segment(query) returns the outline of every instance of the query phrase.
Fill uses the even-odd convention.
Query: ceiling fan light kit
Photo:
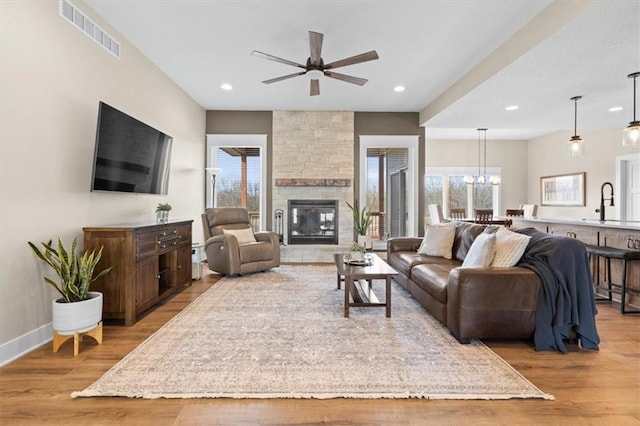
[[[323,34],[309,30],[309,35],[310,55],[307,59],[305,65],[258,51],[253,50],[252,55],[258,57],[296,67],[305,70],[299,72],[278,77],[263,81],[264,84],[270,84],[303,75],[307,75],[310,79],[310,96],[320,95],[319,82],[320,77],[324,76],[338,80],[361,86],[367,83],[367,79],[334,72],[333,69],[378,59],[380,59],[376,51],[371,51],[339,60],[328,64],[324,64],[322,53]]]
[[[633,120],[629,124],[623,131],[623,146],[628,146],[635,147],[640,146],[640,122],[636,118],[636,80],[639,75],[640,77],[640,72],[636,72],[628,75],[627,78],[633,78]]]
[[[584,149],[584,142],[581,137],[577,135],[577,101],[583,97],[581,96],[575,96],[569,99],[574,101],[574,134],[569,140],[567,146],[567,154],[572,157],[578,157],[583,155]]]

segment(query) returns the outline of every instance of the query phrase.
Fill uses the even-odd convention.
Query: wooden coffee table
[[[341,282],[345,282],[344,317],[349,318],[349,307],[386,307],[386,317],[391,317],[391,282],[392,276],[398,274],[396,270],[391,267],[377,255],[373,253],[368,254],[372,259],[372,263],[366,266],[352,265],[344,262],[344,253],[338,253],[334,255],[334,260],[337,267],[337,288],[341,289]],[[375,294],[372,287],[372,281],[375,279],[386,280],[386,288],[385,301],[381,303]]]

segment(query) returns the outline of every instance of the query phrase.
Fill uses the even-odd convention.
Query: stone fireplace
[[[272,207],[287,212],[291,200],[316,202],[321,201],[337,203],[334,239],[330,242],[317,240],[313,242],[285,241],[287,245],[283,247],[282,254],[283,261],[306,261],[331,262],[333,258],[331,254],[345,250],[353,239],[353,221],[351,213],[346,204],[353,202],[354,193],[353,182],[355,168],[354,161],[354,113],[346,111],[273,111],[273,180]],[[291,218],[285,212],[282,233],[287,241],[290,234]]]

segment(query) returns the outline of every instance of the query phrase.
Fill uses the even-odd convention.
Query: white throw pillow
[[[489,267],[494,259],[496,252],[496,235],[492,233],[482,233],[474,240],[463,262],[462,267]]]
[[[237,239],[239,244],[244,244],[249,243],[256,242],[254,234],[251,228],[247,228],[243,229],[223,229],[224,234],[229,235],[234,235]]]
[[[499,228],[495,234],[496,236],[496,253],[491,265],[494,267],[508,267],[515,266],[523,255],[531,237],[508,230],[505,228]]]
[[[431,256],[443,257],[447,259],[452,259],[452,248],[455,235],[455,224],[452,225],[454,226],[442,224],[443,225],[427,226],[424,238],[422,243],[418,250],[418,253]]]

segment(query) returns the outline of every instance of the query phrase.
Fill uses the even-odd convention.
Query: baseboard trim
[[[28,353],[46,343],[52,340],[52,335],[53,331],[51,322],[40,327],[1,345],[0,346],[0,367],[5,365]]]

